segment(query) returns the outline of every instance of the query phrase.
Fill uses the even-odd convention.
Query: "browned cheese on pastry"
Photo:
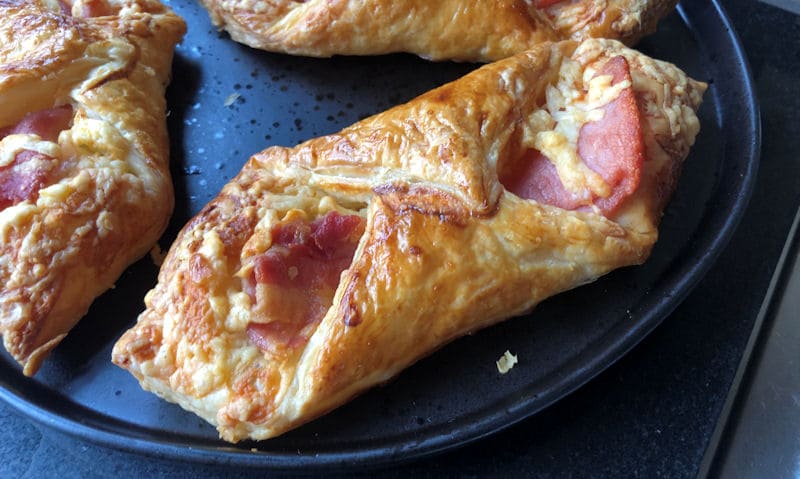
[[[0,209],[0,233],[3,242],[0,257],[0,329],[6,349],[22,365],[27,376],[35,373],[48,353],[86,313],[93,299],[112,286],[124,269],[151,249],[167,224],[174,202],[169,170],[164,91],[170,76],[173,49],[185,31],[185,22],[156,0],[0,0]]]
[[[593,280],[612,269],[644,262],[656,240],[658,222],[700,125],[695,114],[705,87],[670,64],[653,60],[609,39],[547,44],[479,69],[467,76],[329,136],[312,139],[293,148],[271,147],[251,157],[239,174],[182,230],[161,268],[158,285],[146,295],[146,309],[114,347],[113,361],[133,373],[145,388],[211,421],[227,441],[270,438],[326,412],[371,387],[389,380],[406,367],[455,338],[528,311],[545,298]]]
[[[484,62],[498,60],[529,49],[542,42],[572,39],[605,38],[616,39],[631,45],[642,36],[655,30],[657,22],[673,10],[677,0],[304,0],[200,0],[210,13],[212,21],[218,28],[226,30],[234,40],[259,49],[305,56],[324,57],[335,55],[375,55],[396,52],[412,53],[428,59]]]

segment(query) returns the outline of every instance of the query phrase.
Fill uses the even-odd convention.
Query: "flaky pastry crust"
[[[642,36],[655,30],[657,22],[674,8],[677,0],[574,0],[542,2],[534,0],[262,0],[199,0],[208,10],[214,25],[228,32],[234,40],[259,49],[305,56],[324,57],[335,55],[373,55],[397,52],[408,52],[433,60],[479,61],[484,62],[498,60],[529,49],[542,42],[571,39],[604,38],[617,39],[630,45]],[[545,7],[536,4],[553,4]]]
[[[673,65],[656,61],[607,39],[542,45],[530,51],[484,67],[459,80],[333,134],[308,141],[293,148],[271,147],[251,157],[238,176],[183,229],[162,265],[157,286],[146,295],[146,309],[114,347],[113,361],[133,373],[144,387],[213,423],[227,441],[270,438],[326,412],[371,387],[394,377],[399,371],[456,337],[528,311],[548,296],[589,282],[612,269],[644,262],[657,238],[657,224],[699,127],[695,113],[706,85],[690,79]],[[569,85],[565,92],[580,94],[580,83],[615,57],[624,57],[630,66],[633,87],[642,117],[645,156],[638,188],[608,217],[589,207],[571,211],[520,197],[508,191],[498,179],[531,140],[530,130],[540,128],[549,103],[560,97],[553,85]],[[303,336],[283,337],[265,344],[248,330],[256,323],[275,319],[258,317],[264,295],[247,288],[257,261],[298,218],[326,218],[331,212],[363,218],[365,225],[352,258],[340,276],[331,304]]]
[[[0,136],[0,153],[5,184],[24,190],[0,211],[1,252],[0,257],[0,329],[6,349],[22,365],[27,376],[36,372],[48,352],[56,346],[88,309],[94,298],[112,286],[125,268],[151,249],[167,224],[174,202],[169,170],[164,91],[169,80],[173,49],[185,31],[185,22],[156,0],[0,0],[0,128],[12,133]],[[70,115],[51,139],[44,139],[46,127],[18,128],[39,111],[49,110]],[[40,170],[27,170],[20,154],[34,150],[42,165],[49,165],[48,180],[39,185]]]

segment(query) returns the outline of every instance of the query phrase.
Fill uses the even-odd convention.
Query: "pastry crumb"
[[[242,95],[238,94],[240,93],[234,92],[227,97],[224,102],[224,107],[228,107],[234,104],[239,97]]]
[[[160,267],[164,260],[165,256],[163,252],[158,244],[155,244],[149,253],[151,258],[155,265]]]
[[[506,350],[505,352],[496,363],[497,368],[500,374],[505,374],[512,369],[514,365],[518,363],[518,359],[516,355],[513,355],[510,351]]]

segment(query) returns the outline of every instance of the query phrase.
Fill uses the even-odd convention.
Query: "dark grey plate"
[[[663,219],[660,241],[646,265],[617,271],[594,283],[545,301],[531,316],[517,318],[456,341],[402,373],[394,382],[373,390],[328,415],[274,440],[232,446],[217,439],[216,431],[200,419],[141,390],[132,376],[110,364],[110,349],[121,333],[135,322],[145,292],[154,285],[157,269],[148,258],[127,269],[114,288],[98,299],[87,316],[57,348],[34,379],[24,378],[8,355],[0,355],[0,397],[43,424],[90,441],[130,451],[203,462],[281,468],[302,468],[389,464],[450,449],[492,433],[538,412],[591,379],[635,345],[673,310],[716,259],[742,214],[756,174],[760,138],[757,107],[744,55],[724,13],[715,2],[688,2],[660,25],[658,32],[639,44],[644,53],[676,63],[693,76],[711,83],[701,112],[702,132],[685,166],[680,185]],[[168,95],[177,202],[175,216],[161,243],[166,249],[180,227],[232,178],[249,155],[272,144],[293,145],[305,139],[335,131],[359,119],[397,104],[476,68],[469,64],[431,63],[406,55],[365,58],[306,59],[265,53],[237,45],[211,27],[205,12],[192,0],[168,2],[187,19],[190,30],[175,59],[174,80]],[[508,375],[498,375],[494,362],[508,349],[521,361]]]

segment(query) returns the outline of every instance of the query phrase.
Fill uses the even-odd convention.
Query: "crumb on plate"
[[[518,363],[518,359],[516,355],[513,355],[510,351],[506,350],[504,354],[496,361],[496,365],[498,370],[501,374],[505,374],[512,369],[514,365]]]

